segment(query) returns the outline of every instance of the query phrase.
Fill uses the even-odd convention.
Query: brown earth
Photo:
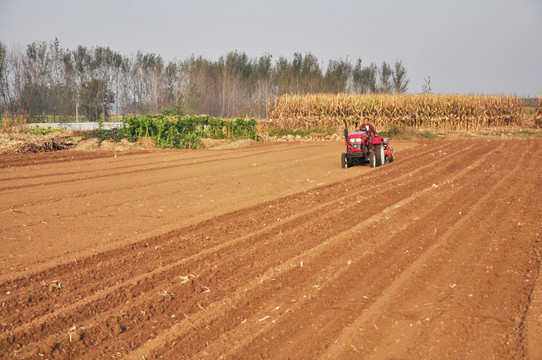
[[[339,168],[341,143],[297,143],[263,144],[221,151],[77,152],[72,151],[0,157],[0,358],[124,358],[349,359],[542,359],[542,287],[538,281],[541,249],[542,144],[541,140],[395,142],[397,161],[379,168]]]

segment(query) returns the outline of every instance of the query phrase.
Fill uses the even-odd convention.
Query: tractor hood
[[[361,131],[357,131],[350,133],[348,136],[349,140],[351,138],[367,138],[367,132]]]

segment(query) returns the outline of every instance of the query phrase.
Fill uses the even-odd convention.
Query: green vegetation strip
[[[241,139],[250,139],[257,140],[257,134],[256,130],[257,124],[256,120],[252,119],[247,120],[240,118],[232,120],[211,117],[206,115],[192,116],[168,115],[161,114],[153,116],[126,117],[122,119],[123,128],[110,130],[98,129],[85,134],[84,139],[97,138],[101,141],[106,140],[117,142],[125,138],[129,141],[133,142],[143,137],[151,137],[160,148],[196,149],[204,146],[200,138],[226,139],[234,140]]]

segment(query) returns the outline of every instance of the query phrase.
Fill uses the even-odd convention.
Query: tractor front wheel
[[[341,160],[341,164],[342,168],[346,168],[348,167],[348,163],[346,158],[346,154],[344,153],[342,153]]]

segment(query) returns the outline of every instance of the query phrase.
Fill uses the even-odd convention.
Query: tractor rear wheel
[[[377,166],[376,161],[376,153],[373,151],[371,151],[369,155],[369,159],[370,167],[373,168]]]
[[[385,162],[384,147],[381,145],[377,145],[375,146],[376,160],[376,166],[380,166],[385,164]]]

